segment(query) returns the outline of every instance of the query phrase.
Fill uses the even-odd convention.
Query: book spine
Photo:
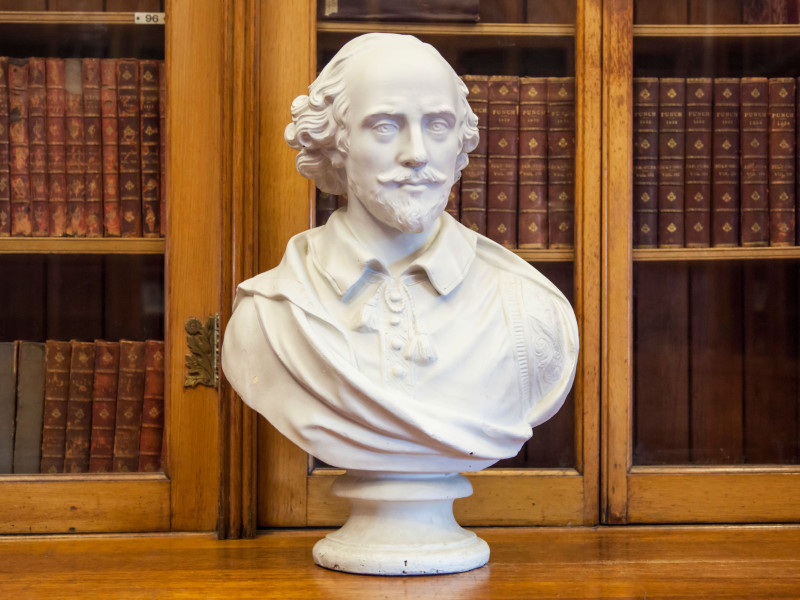
[[[49,214],[47,176],[46,91],[46,64],[44,58],[29,58],[29,81],[28,90],[29,112],[29,156],[32,227],[32,236],[45,237],[49,235]]]
[[[8,68],[9,120],[9,174],[10,182],[11,236],[30,236],[32,232],[32,224],[29,169],[30,165],[29,151],[28,98],[29,69],[27,59],[10,59]]]
[[[65,453],[64,472],[71,473],[88,472],[91,429],[93,378],[95,358],[95,345],[91,342],[72,341],[72,345],[69,392],[65,441]]]
[[[65,123],[66,137],[65,141],[66,159],[67,203],[68,219],[66,229],[66,236],[85,236],[87,232],[85,197],[86,197],[85,178],[86,162],[81,59],[65,59]]]
[[[795,78],[770,78],[769,83],[769,190],[770,246],[795,246],[795,145],[796,140],[795,125]]]
[[[138,470],[142,472],[153,472],[162,470],[162,455],[164,420],[164,341],[148,340],[145,343],[145,370],[144,393],[142,413],[142,423]]]
[[[518,242],[520,248],[548,248],[547,205],[547,82],[545,77],[525,77],[520,79],[520,134],[518,172],[519,180],[519,207]]]
[[[27,341],[19,341],[17,393],[16,427],[13,473],[38,473],[40,468],[41,454],[43,414],[45,393],[45,344]]]
[[[574,244],[574,213],[575,129],[574,78],[549,77],[547,81],[548,198],[548,239],[550,248],[572,248]]]
[[[657,248],[658,216],[658,122],[659,118],[658,99],[659,95],[658,78],[652,77],[638,77],[633,79],[633,111],[633,246],[639,248]]]
[[[315,216],[315,225],[317,226],[324,225],[337,208],[337,196],[334,194],[322,191],[318,189],[316,191]]]
[[[113,342],[97,340],[95,346],[94,382],[92,393],[92,423],[89,468],[89,472],[113,472],[113,458],[119,367],[119,342]]]
[[[70,378],[71,348],[70,342],[47,340],[45,351],[45,394],[43,420],[41,457],[40,472],[45,473],[63,473],[64,463],[65,438]]]
[[[159,198],[160,217],[159,220],[159,232],[162,237],[166,236],[167,212],[167,159],[166,146],[167,130],[166,126],[167,104],[167,78],[165,61],[161,60],[158,64],[159,90],[159,136],[160,144],[159,165],[160,175]]]
[[[687,78],[686,83],[686,127],[685,150],[686,155],[684,196],[685,208],[685,246],[692,248],[704,248],[710,246],[711,234],[711,169],[712,147],[712,101],[713,89],[712,78]]]
[[[740,80],[736,78],[714,78],[713,116],[712,191],[712,247],[730,247],[739,245],[740,229],[739,175],[740,153]]]
[[[113,459],[113,471],[118,472],[134,472],[138,470],[145,373],[145,343],[123,340],[120,343],[120,354]]]
[[[461,181],[459,179],[452,185],[448,195],[448,200],[445,209],[445,211],[458,221],[460,218],[459,202]]]
[[[461,77],[469,90],[468,99],[471,108],[478,118],[479,141],[478,145],[469,155],[469,162],[462,172],[460,196],[460,215],[461,223],[473,230],[483,235],[487,235],[487,177],[488,137],[488,76],[472,75],[466,75]]]
[[[489,80],[488,131],[487,235],[492,240],[508,248],[516,248],[517,218],[517,176],[519,121],[519,78],[514,76],[491,76]]]
[[[158,67],[157,61],[143,60],[139,62],[140,72],[140,145],[141,167],[142,223],[143,237],[160,237],[160,196],[159,192],[160,184],[159,178],[160,124],[159,118]]]
[[[740,87],[741,103],[740,125],[741,135],[741,163],[740,204],[741,242],[743,246],[767,246],[769,242],[768,157],[768,82],[766,77],[746,77],[741,79]]]
[[[101,64],[101,87],[100,91],[102,134],[102,186],[104,235],[108,237],[120,237],[121,231],[119,172],[118,124],[117,69],[117,59],[102,59]]]
[[[86,235],[90,237],[103,237],[102,165],[101,83],[100,66],[100,59],[94,58],[82,58],[83,107],[84,111],[85,146],[85,179]]]
[[[0,237],[6,237],[11,235],[10,220],[11,209],[10,202],[9,143],[9,110],[8,69],[8,57],[0,57]]]
[[[46,63],[47,125],[47,162],[48,192],[50,212],[50,237],[60,237],[66,235],[68,221],[66,161],[66,126],[65,122],[66,106],[65,75],[65,60],[58,58],[47,58]]]
[[[742,0],[742,24],[771,24],[771,9],[769,0]]]
[[[0,473],[11,473],[13,468],[13,460],[16,408],[16,399],[15,394],[17,379],[17,342],[0,342]]]
[[[121,236],[126,237],[142,237],[142,218],[140,168],[139,80],[138,60],[132,59],[120,59],[117,64],[118,117],[119,139],[119,170],[121,222]]]
[[[684,227],[685,218],[684,214],[685,202],[684,194],[685,174],[686,80],[681,78],[661,78],[659,82],[659,140],[658,235],[658,246],[662,248],[676,248],[685,246]]]

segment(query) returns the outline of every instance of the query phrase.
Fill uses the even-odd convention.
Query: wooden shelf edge
[[[164,238],[69,238],[3,237],[0,241],[0,254],[165,254],[166,243]]]
[[[327,22],[323,21],[317,23],[317,32],[321,34],[359,34],[373,32],[400,33],[412,33],[421,35],[478,36],[535,37],[574,37],[576,29],[574,25],[513,23],[481,23],[471,24],[400,22]]]
[[[0,24],[53,24],[76,25],[134,25],[134,12],[94,12],[22,11],[0,11]],[[163,26],[163,23],[151,25],[152,26]]]
[[[633,260],[642,262],[651,261],[702,261],[725,260],[764,260],[787,259],[800,259],[800,246],[792,247],[761,247],[753,248],[745,247],[723,248],[697,248],[633,249]]]
[[[747,25],[743,24],[729,25],[685,25],[633,25],[633,37],[749,37],[792,37],[800,35],[800,25]]]
[[[523,259],[529,262],[573,262],[575,255],[574,249],[514,249],[513,252]]]

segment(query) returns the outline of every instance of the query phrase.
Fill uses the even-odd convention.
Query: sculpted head
[[[313,180],[322,191],[339,194],[347,192],[365,207],[374,218],[404,232],[419,232],[428,228],[444,209],[450,188],[468,162],[467,154],[478,144],[477,118],[467,103],[467,88],[449,65],[433,47],[411,36],[392,34],[367,34],[351,41],[342,48],[310,86],[308,95],[299,96],[292,105],[293,122],[286,127],[285,137],[290,146],[300,150],[295,164],[301,174]]]

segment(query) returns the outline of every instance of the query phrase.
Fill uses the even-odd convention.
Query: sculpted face
[[[346,91],[351,104],[346,118],[349,130],[347,154],[344,158],[350,197],[361,203],[370,215],[385,225],[405,233],[420,233],[430,229],[446,206],[450,188],[455,181],[456,161],[460,148],[458,133],[457,91],[450,66],[419,46],[403,44],[362,53],[354,58],[346,78]]]

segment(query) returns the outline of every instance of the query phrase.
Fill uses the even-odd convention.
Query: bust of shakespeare
[[[305,451],[331,465],[358,473],[441,474],[477,471],[516,454],[537,426],[554,415],[563,403],[575,376],[579,336],[573,311],[562,293],[534,268],[508,250],[469,229],[444,212],[450,190],[478,142],[477,118],[468,105],[466,86],[435,49],[411,36],[367,33],[344,45],[302,97],[295,99],[284,139],[297,150],[296,169],[325,192],[348,195],[348,206],[335,212],[326,224],[292,237],[279,266],[240,284],[221,353],[224,373],[241,398]]]

